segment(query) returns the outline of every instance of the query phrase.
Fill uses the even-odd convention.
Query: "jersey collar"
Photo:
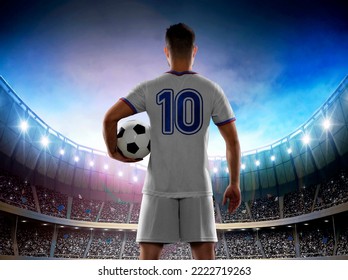
[[[185,71],[179,72],[172,70],[168,71],[165,73],[173,74],[177,76],[181,76],[187,74],[197,74],[196,72],[190,71]]]

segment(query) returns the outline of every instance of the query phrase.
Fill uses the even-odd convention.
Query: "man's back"
[[[234,116],[228,101],[219,86],[202,76],[190,71],[178,73],[179,72],[170,71],[153,80],[143,83],[134,89],[125,99],[137,112],[146,111],[149,116],[151,125],[151,153],[147,177],[143,191],[144,193],[170,197],[181,197],[212,195],[211,183],[208,170],[207,148],[208,140],[208,128],[212,117],[215,124],[219,125],[234,120]]]

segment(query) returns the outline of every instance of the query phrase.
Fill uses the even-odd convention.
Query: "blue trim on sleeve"
[[[218,123],[216,123],[217,126],[221,126],[228,123],[233,122],[237,119],[234,117],[232,118],[231,118],[222,122]]]
[[[133,111],[134,113],[138,113],[137,109],[136,109],[132,103],[125,98],[123,97],[119,99],[121,100],[127,104]]]

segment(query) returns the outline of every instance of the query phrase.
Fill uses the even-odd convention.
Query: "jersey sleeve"
[[[145,83],[142,83],[134,88],[134,89],[130,91],[126,97],[122,97],[121,100],[125,102],[133,111],[134,113],[138,113],[142,112],[146,110],[145,101],[145,91],[146,87]]]
[[[233,121],[236,119],[232,108],[230,104],[221,87],[217,85],[216,86],[216,91],[214,97],[213,103],[212,118],[215,125],[220,126]]]

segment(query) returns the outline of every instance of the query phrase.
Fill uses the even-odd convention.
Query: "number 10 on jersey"
[[[181,133],[189,135],[197,133],[201,129],[203,121],[203,101],[201,95],[196,90],[192,89],[185,89],[181,91],[176,95],[172,89],[165,89],[157,94],[156,99],[157,104],[161,106],[162,112],[162,133],[166,135],[173,134],[175,128]]]

